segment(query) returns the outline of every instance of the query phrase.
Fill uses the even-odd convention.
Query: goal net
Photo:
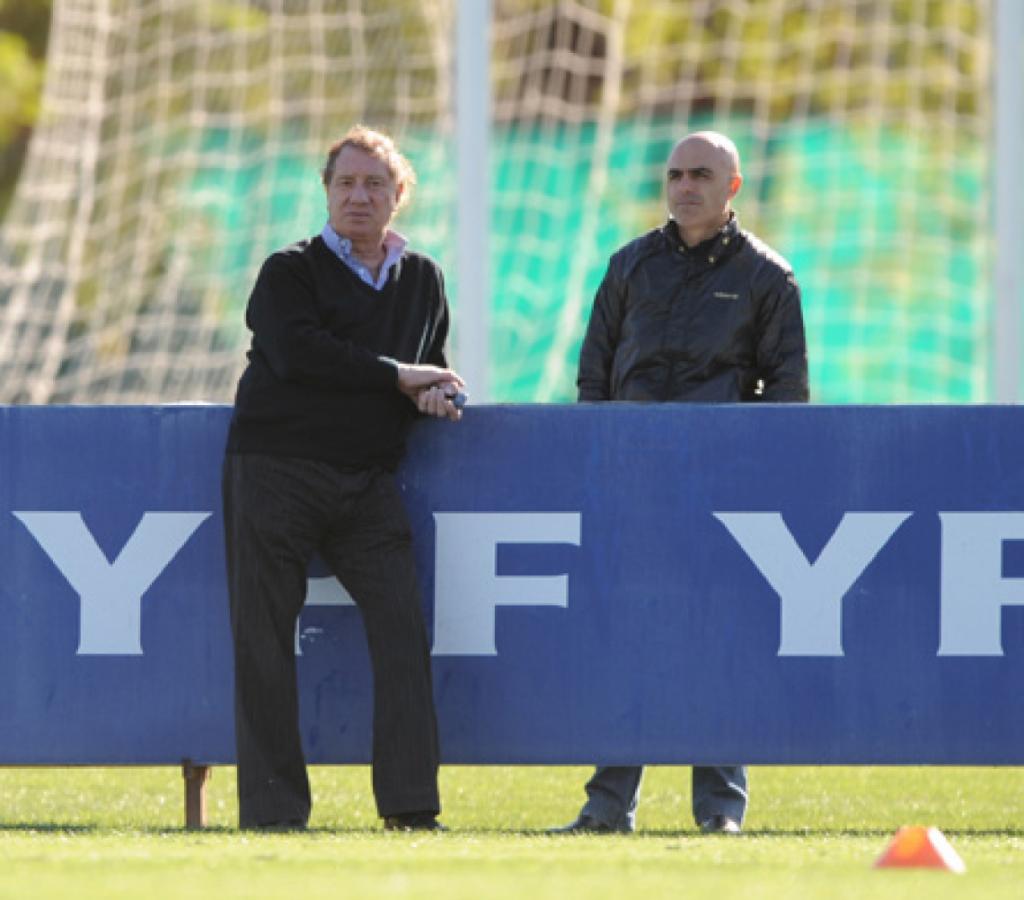
[[[803,290],[814,400],[821,402],[969,402],[987,399],[990,334],[990,0],[493,0],[492,51],[490,385],[496,401],[564,401],[573,399],[576,357],[592,298],[611,251],[664,220],[663,165],[673,143],[689,130],[714,127],[736,140],[746,181],[736,203],[740,220],[791,260]],[[453,107],[455,0],[270,0],[208,3],[183,0],[55,0],[42,115],[0,236],[0,402],[112,402],[229,401],[248,346],[242,316],[253,278],[267,252],[321,228],[326,214],[316,169],[329,142],[360,120],[392,132],[418,169],[418,192],[397,226],[446,268],[457,320],[461,298],[455,262]]]

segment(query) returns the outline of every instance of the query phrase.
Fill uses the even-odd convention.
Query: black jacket
[[[809,397],[805,338],[798,286],[788,262],[753,235],[740,229],[734,215],[719,233],[695,248],[684,247],[673,221],[630,242],[613,255],[596,296],[580,356],[577,383],[580,401],[622,400],[637,401],[734,402],[760,400],[771,402],[806,402]]]

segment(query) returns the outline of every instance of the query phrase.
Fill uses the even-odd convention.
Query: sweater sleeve
[[[438,294],[436,311],[433,317],[433,330],[422,361],[434,365],[444,368],[448,368],[446,350],[450,324],[450,314],[444,282],[443,273],[439,267],[435,267]]]
[[[250,296],[245,320],[253,335],[253,352],[261,354],[276,377],[283,381],[326,388],[386,390],[395,388],[397,383],[396,363],[351,341],[340,339],[323,326],[316,309],[312,277],[295,254],[275,253],[264,263]]]

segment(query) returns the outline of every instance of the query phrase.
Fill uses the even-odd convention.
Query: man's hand
[[[419,365],[399,364],[398,369],[398,386],[416,405],[419,411],[424,414],[457,421],[461,418],[462,413],[451,400],[457,392],[466,386],[464,381],[455,371],[430,365]]]
[[[462,408],[454,403],[457,391],[455,387],[449,384],[436,385],[423,389],[417,397],[417,407],[421,413],[454,421],[460,420],[462,416]]]

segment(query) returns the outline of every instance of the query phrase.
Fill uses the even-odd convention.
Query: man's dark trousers
[[[317,553],[354,598],[363,618],[374,676],[373,787],[380,816],[440,809],[437,781],[439,757],[428,642],[422,614],[407,517],[392,476],[381,468],[346,471],[316,460],[229,453],[225,458],[222,484],[232,632],[235,656],[235,712],[240,827],[306,824],[312,802],[300,735],[294,646],[296,622],[306,596],[308,564]]]

